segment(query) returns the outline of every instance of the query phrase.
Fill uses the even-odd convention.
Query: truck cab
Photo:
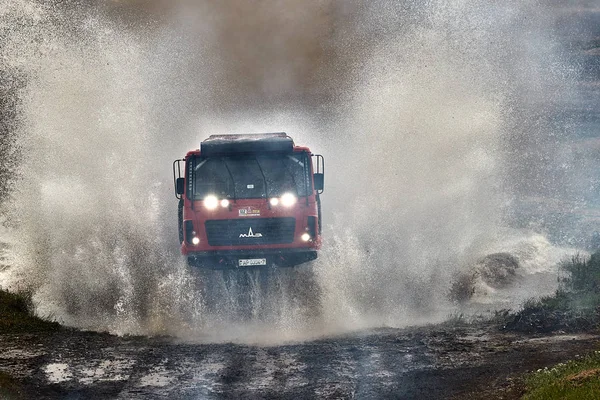
[[[184,159],[174,161],[173,168],[176,197],[179,201],[179,237],[182,253],[192,266],[211,268],[242,268],[274,265],[284,267],[297,265],[316,259],[321,245],[321,199],[324,183],[324,161],[322,156],[311,153],[309,148],[295,145],[292,139],[286,133],[264,133],[266,134],[214,135],[200,143],[200,148],[187,153]]]

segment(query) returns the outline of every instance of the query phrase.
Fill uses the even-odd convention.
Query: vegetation
[[[544,332],[559,331],[570,332],[595,330],[600,328],[600,252],[596,252],[588,258],[580,256],[576,256],[561,266],[565,276],[560,282],[560,286],[555,295],[529,301],[525,303],[522,310],[515,314],[507,315],[505,322],[505,329],[531,333],[536,332]]]
[[[550,400],[554,399],[575,400],[597,399],[600,392],[600,350],[582,359],[570,361],[566,363],[560,364],[550,369],[546,368],[537,371],[526,378],[527,393],[523,397],[524,400]]]
[[[588,258],[577,256],[561,266],[565,274],[555,295],[527,302],[519,313],[508,316],[507,329],[531,332],[568,331],[592,331],[600,328],[600,251]],[[525,380],[527,390],[523,398],[527,400],[548,399],[597,399],[600,392],[600,350],[583,358],[559,364],[551,369],[545,368],[529,375]]]
[[[9,333],[23,333],[28,332],[51,331],[57,330],[61,327],[58,323],[45,321],[37,317],[32,314],[32,304],[30,296],[21,294],[15,294],[0,290],[0,334]]]

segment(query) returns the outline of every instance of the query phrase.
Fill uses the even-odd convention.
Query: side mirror
[[[322,173],[315,173],[314,176],[314,187],[318,192],[322,192],[324,189],[324,174]]]
[[[176,181],[176,194],[179,195],[183,195],[184,193],[184,187],[185,183],[184,178],[177,178]]]

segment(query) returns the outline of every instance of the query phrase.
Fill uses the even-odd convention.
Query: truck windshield
[[[265,198],[278,197],[289,191],[299,197],[306,196],[311,187],[309,179],[308,158],[307,153],[294,153],[292,154],[244,155],[213,157],[205,158],[199,157],[193,158],[193,179],[193,199],[202,199],[208,195],[214,195],[220,198]]]

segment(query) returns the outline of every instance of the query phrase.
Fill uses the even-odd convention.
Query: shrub
[[[560,282],[560,286],[555,295],[527,301],[523,306],[522,310],[515,314],[508,316],[504,326],[505,329],[527,332],[548,332],[560,330],[569,332],[593,330],[600,328],[600,251],[588,258],[577,255],[561,265],[561,270],[565,273]]]
[[[58,323],[45,321],[34,316],[31,311],[32,307],[31,297],[26,294],[16,294],[0,290],[0,334],[5,333],[14,333],[55,330],[60,326]]]

